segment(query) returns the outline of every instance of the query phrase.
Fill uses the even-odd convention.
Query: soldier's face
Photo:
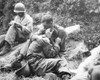
[[[51,22],[45,22],[47,21],[43,22],[43,25],[45,29],[47,29],[53,27],[53,23]]]
[[[19,17],[23,17],[25,13],[23,12],[19,12],[21,13],[17,13],[17,14]]]

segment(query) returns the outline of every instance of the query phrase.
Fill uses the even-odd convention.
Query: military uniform
[[[14,20],[15,22],[20,24],[21,26],[22,24],[22,30],[14,28],[14,25],[11,25],[11,26],[7,32],[5,39],[8,43],[9,41],[9,44],[13,44],[16,38],[20,38],[23,39],[27,40],[29,36],[29,35],[32,31],[33,25],[32,26],[33,22],[33,21],[31,17],[27,14],[24,14],[26,15],[22,18],[21,18],[18,16],[16,16]],[[16,37],[16,36],[17,36],[18,37]],[[21,39],[19,39],[19,40],[20,40]]]
[[[15,41],[17,41],[21,43],[25,41],[29,38],[29,36],[33,29],[33,20],[30,15],[27,14],[26,11],[24,4],[20,3],[18,3],[15,5],[14,12],[18,14],[19,15],[15,16],[14,20],[10,22],[10,26],[11,25],[7,32],[5,36],[5,40],[0,43],[0,47],[1,49],[4,45],[3,51],[2,49],[2,52],[0,52],[0,56],[4,55],[5,54],[11,50],[11,48]]]
[[[59,45],[55,44],[54,45],[54,49],[52,46],[49,42],[49,39],[47,38],[43,38],[40,36],[39,38],[39,35],[37,39],[37,36],[35,40],[34,38],[34,40],[29,47],[26,56],[25,54],[21,54],[25,56],[23,57],[26,57],[26,61],[28,61],[32,72],[33,73],[39,76],[43,76],[46,72],[50,72],[57,64],[61,59],[52,59],[57,56],[60,49]],[[48,53],[45,53],[45,47],[48,48],[49,52],[48,50]],[[49,59],[45,59],[47,55],[48,55]]]

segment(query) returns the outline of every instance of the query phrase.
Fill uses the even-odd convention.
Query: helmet
[[[47,14],[43,16],[41,21],[43,22],[47,21],[45,22],[53,21],[53,17],[51,15]]]
[[[17,3],[14,8],[14,12],[18,13],[21,12],[25,12],[26,11],[25,6],[23,3]]]

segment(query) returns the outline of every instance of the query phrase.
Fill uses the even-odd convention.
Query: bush
[[[95,0],[8,0],[4,1],[4,9],[2,6],[2,10],[6,11],[6,16],[4,13],[0,18],[1,20],[3,17],[3,21],[2,19],[0,25],[4,27],[5,28],[7,28],[8,23],[10,22],[11,18],[8,17],[9,14],[12,18],[13,13],[12,15],[13,8],[10,6],[14,6],[15,3],[20,2],[24,3],[26,5],[27,11],[32,17],[35,14],[43,12],[42,13],[49,11],[51,12],[54,18],[54,22],[60,25],[61,26],[66,27],[70,26],[74,24],[78,24],[82,23],[83,24],[82,31],[81,33],[76,34],[72,34],[71,33],[70,38],[76,39],[74,40],[78,40],[82,39],[88,44],[92,43],[90,44],[94,45],[94,47],[98,46],[100,42],[99,38],[100,38],[100,30],[99,26],[100,26],[99,20],[100,22],[99,11],[99,2],[98,2]],[[2,0],[0,1],[1,2]]]

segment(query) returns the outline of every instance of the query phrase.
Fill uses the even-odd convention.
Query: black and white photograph
[[[100,0],[0,0],[0,80],[100,80]]]

